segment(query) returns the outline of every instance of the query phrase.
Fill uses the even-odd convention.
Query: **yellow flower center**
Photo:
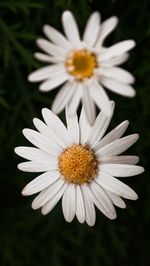
[[[77,79],[79,80],[83,80],[85,78],[89,78],[93,75],[94,71],[94,67],[95,69],[97,66],[96,55],[85,49],[81,49],[83,50],[75,50],[68,54],[65,65],[67,70],[69,74],[73,76]]]
[[[79,144],[80,145],[73,145],[65,150],[63,152],[58,158],[59,164],[59,168],[60,172],[63,176],[66,181],[76,184],[90,183],[95,177],[97,173],[98,163],[94,153],[88,146],[84,146]]]

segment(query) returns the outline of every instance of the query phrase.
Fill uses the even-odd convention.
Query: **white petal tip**
[[[126,204],[125,203],[121,205],[123,206],[120,206],[120,208],[125,209],[126,208]]]
[[[137,133],[136,133],[134,134],[135,138],[136,142],[139,138],[139,134]]]
[[[66,222],[71,223],[73,219],[69,219],[65,217]]]
[[[112,101],[110,101],[110,103],[112,111],[113,111],[115,107],[115,103],[112,99]]]
[[[36,123],[38,120],[38,118],[33,118],[33,124],[37,124]]]
[[[119,20],[117,16],[113,16],[112,19],[115,25],[116,27],[118,23],[119,21]]]
[[[30,82],[36,82],[36,81],[33,76],[32,73],[28,75],[27,80]]]
[[[43,109],[42,107],[42,112],[44,112],[50,109],[46,108],[45,106]]]
[[[131,40],[132,49],[133,48],[136,46],[136,42],[133,40]]]
[[[71,17],[69,16],[73,14],[68,10],[67,10],[63,12],[62,16],[63,18],[66,17]]]
[[[128,127],[130,122],[128,121],[130,120],[126,120],[121,123],[125,126],[126,126],[127,129]]]
[[[41,212],[43,216],[44,214],[44,216],[48,214],[46,211],[47,210],[43,210],[42,208]]]
[[[59,111],[58,113],[57,107],[56,109],[54,105],[52,105],[51,109],[53,113],[55,113],[57,115],[61,112]]]
[[[119,18],[117,16],[113,16],[113,17],[116,21],[117,23],[119,20]]]
[[[132,141],[133,139],[134,143],[139,139],[139,134],[138,133],[134,133],[134,134],[129,135],[132,136]]]
[[[135,41],[131,39],[132,40],[127,40],[123,42],[126,42],[126,44],[128,48],[128,50],[129,50],[133,49],[136,45],[136,42]]]
[[[106,116],[107,117],[113,116],[112,115],[112,109],[104,109],[106,110],[101,109],[101,110]]]
[[[41,211],[42,215],[46,216],[48,214],[46,212],[42,212]]]
[[[136,157],[136,161],[135,164],[139,163],[140,159],[138,156],[134,156]],[[144,168],[143,173],[145,170]]]
[[[109,117],[112,116],[114,109],[115,105],[114,101],[108,101],[107,107],[103,108],[101,108],[101,112],[102,112],[107,116],[105,117]]]
[[[138,200],[138,196],[136,192],[134,191],[133,190],[131,197],[127,199],[131,200],[135,200],[133,201]]]
[[[16,147],[14,150],[14,151],[18,156],[19,147]]]
[[[94,223],[88,223],[87,222],[88,226],[93,227],[95,225],[95,221]]]
[[[23,170],[20,164],[18,164],[17,167],[20,171],[24,171]]]
[[[93,12],[93,14],[99,16],[100,14],[98,10],[97,10]]]
[[[130,93],[129,97],[131,97],[131,98],[136,96],[136,92],[133,88],[132,91]]]
[[[27,193],[26,186],[21,192],[22,195],[25,196],[29,196],[28,191]]]
[[[39,209],[38,208],[33,202],[31,206],[33,210]]]
[[[79,222],[79,223],[83,224],[85,221],[86,220],[81,220],[77,218]]]
[[[47,114],[49,112],[50,112],[52,111],[47,108],[42,108],[41,112],[43,116]]]
[[[134,84],[136,80],[134,76],[132,75],[131,77],[130,84]]]
[[[28,129],[26,128],[22,130],[23,135],[26,137],[27,132],[28,134]]]
[[[38,60],[45,62],[49,62],[51,61],[46,59],[49,57],[51,56],[49,56],[44,53],[44,54],[37,52],[33,54],[34,58],[36,58]]]
[[[38,56],[38,53],[34,53],[33,55],[37,60]]]
[[[40,38],[36,40],[36,44],[39,45],[41,44],[42,39]]]
[[[117,214],[113,214],[115,215],[109,217],[109,219],[114,220],[117,218]]]
[[[137,194],[135,192],[135,195],[133,199],[134,200],[138,200],[138,198],[139,198]]]
[[[43,30],[44,34],[49,28],[49,24],[48,26],[47,24],[43,26]]]
[[[100,12],[97,10],[95,11],[91,14],[91,17],[95,17],[96,19],[100,21],[101,15],[100,17]]]
[[[63,22],[68,21],[69,23],[69,21],[72,16],[72,15],[71,11],[67,10],[63,12],[62,17],[62,21],[65,21]]]
[[[139,174],[143,173],[145,171],[144,167],[140,167],[139,165]]]
[[[43,85],[42,83],[39,87],[39,91],[40,91],[44,92],[45,90],[44,88],[43,90]],[[47,89],[47,91],[48,91],[48,90]]]

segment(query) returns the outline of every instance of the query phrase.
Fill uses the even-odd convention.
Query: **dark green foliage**
[[[60,16],[63,10],[68,9],[73,10],[82,31],[89,13],[98,9],[102,14],[103,19],[115,14],[121,19],[118,28],[107,40],[107,45],[129,38],[135,38],[137,45],[125,67],[133,72],[137,79],[136,86],[137,96],[133,99],[128,99],[109,93],[110,97],[116,101],[115,115],[110,127],[114,126],[126,119],[130,119],[130,126],[128,132],[140,132],[140,139],[130,151],[130,154],[137,154],[141,159],[141,164],[148,170],[150,159],[150,73],[150,23],[149,16],[150,4],[149,0],[116,0],[112,1],[108,0],[87,1],[83,0],[0,0],[0,112],[1,116],[0,123],[0,172],[1,196],[0,203],[1,207],[0,230],[0,266],[28,266],[32,265],[43,266],[58,266],[62,265],[91,266],[114,266],[118,265],[127,266],[143,266],[150,265],[149,254],[150,243],[148,239],[150,212],[150,184],[148,172],[140,176],[126,179],[127,183],[137,191],[140,196],[138,202],[127,202],[127,210],[118,210],[118,219],[112,222],[106,219],[101,213],[97,211],[97,223],[93,229],[85,225],[81,225],[76,221],[70,224],[64,221],[60,204],[55,208],[50,215],[44,217],[37,211],[33,211],[30,207],[33,197],[23,198],[20,192],[24,185],[37,175],[20,172],[15,165],[22,160],[14,154],[13,150],[15,146],[28,144],[21,134],[21,129],[25,127],[32,127],[32,118],[36,116],[41,117],[40,113],[41,107],[50,107],[56,91],[42,95],[38,90],[38,84],[29,84],[26,79],[29,72],[42,64],[33,59],[32,53],[37,49],[35,43],[36,38],[42,34],[42,26],[48,23],[61,30]]]

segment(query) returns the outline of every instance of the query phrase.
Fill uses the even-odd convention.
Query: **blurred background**
[[[150,242],[148,237],[150,212],[150,183],[148,171],[150,159],[150,32],[150,0],[113,0],[92,0],[14,0],[0,0],[0,121],[0,216],[0,266],[28,266],[32,265],[45,266],[75,265],[80,266],[114,266],[118,265],[127,266],[145,266],[150,265]],[[70,224],[65,222],[62,213],[60,203],[48,216],[42,216],[40,211],[33,211],[30,206],[34,197],[21,197],[21,190],[37,174],[24,173],[17,170],[17,164],[23,160],[14,154],[14,146],[29,145],[22,135],[21,130],[26,127],[33,128],[32,121],[33,117],[41,117],[40,109],[44,107],[50,107],[57,90],[45,94],[38,91],[38,84],[31,84],[27,82],[27,75],[42,64],[35,60],[32,55],[38,49],[35,43],[36,37],[43,36],[42,29],[43,24],[50,24],[62,31],[60,18],[62,12],[66,9],[73,11],[82,33],[87,19],[91,12],[97,10],[101,12],[103,20],[113,15],[117,15],[120,20],[118,27],[107,40],[106,46],[127,39],[136,39],[137,47],[130,53],[130,57],[124,67],[131,71],[136,77],[135,87],[138,95],[133,99],[127,99],[108,92],[111,99],[117,101],[114,116],[109,129],[126,119],[130,119],[130,125],[127,134],[136,132],[140,133],[140,140],[132,147],[128,153],[138,155],[141,159],[140,164],[146,168],[146,172],[142,175],[130,178],[126,178],[125,182],[139,193],[139,200],[135,202],[127,201],[127,210],[117,209],[118,217],[116,221],[111,221],[106,218],[98,211],[96,225],[92,228],[85,224],[81,225],[75,220]]]

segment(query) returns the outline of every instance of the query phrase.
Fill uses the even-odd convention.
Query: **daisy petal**
[[[129,54],[128,53],[124,53],[126,54],[123,54],[119,56],[115,57],[103,62],[102,65],[102,67],[109,67],[107,68],[115,66],[122,64],[129,58]]]
[[[127,164],[134,165],[138,163],[139,161],[139,157],[137,156],[131,156],[123,155],[125,156],[121,156],[105,157],[101,158],[101,164]]]
[[[91,127],[88,122],[85,112],[83,107],[82,107],[79,121],[80,135],[80,142],[81,144],[85,144],[87,140],[87,138],[90,132],[91,128]]]
[[[53,141],[59,146],[63,149],[66,148],[66,144],[65,143],[62,139],[62,138],[59,137],[58,134],[57,135],[55,131],[54,131],[44,123],[40,120],[36,118],[34,118],[33,121],[34,125],[39,132],[50,139],[51,140]]]
[[[63,47],[63,49],[68,50],[72,48],[72,46],[70,42],[58,31],[54,28],[49,25],[45,25],[43,28],[43,30],[46,36],[53,42],[57,45],[61,47]]]
[[[60,76],[59,75],[65,72],[64,65],[62,64],[55,64],[53,65],[47,66],[37,70],[33,72],[28,76],[28,80],[31,82],[36,82],[41,81],[48,78],[52,78],[56,76]]]
[[[90,95],[90,91],[89,87],[85,87],[83,91],[83,95],[82,100],[84,109],[87,116],[87,118],[89,122],[90,125],[94,125],[93,124],[95,120],[96,114],[95,106],[92,99],[91,99]]]
[[[113,45],[114,46],[109,47],[104,54],[101,54],[101,61],[104,61],[109,59],[115,56],[119,56],[124,53],[125,53],[130,50],[134,47],[135,47],[135,41],[131,40],[125,40],[127,41],[123,41]]]
[[[82,95],[82,89],[83,89],[81,84],[75,83],[74,82],[74,86],[73,88],[74,92],[72,98],[71,98],[69,103],[68,104],[68,112],[70,115],[74,115],[77,111],[77,109],[79,105]]]
[[[64,180],[59,178],[58,180],[57,180],[51,185],[47,188],[40,192],[40,194],[34,199],[32,203],[32,207],[33,209],[37,209],[41,207],[51,199],[57,194],[64,184],[65,182]]]
[[[118,18],[114,16],[106,20],[101,24],[100,33],[97,41],[95,47],[96,50],[99,50],[100,48],[100,47],[107,36],[114,30],[117,25],[118,21]]]
[[[103,136],[108,127],[113,113],[113,109],[111,115],[111,116],[107,117],[103,112],[100,112],[95,121],[94,124],[91,129],[90,133],[87,138],[86,142],[90,144],[90,145],[92,149]],[[109,103],[110,105],[111,107],[111,103]]]
[[[133,200],[137,200],[138,197],[136,193],[128,186],[119,180],[107,174],[102,173],[101,172],[96,180],[97,183],[101,185],[104,189],[106,189],[111,192],[124,198],[130,199]]]
[[[138,140],[139,136],[138,134],[132,134],[130,135],[129,135],[120,139],[118,139],[101,148],[96,152],[97,156],[101,157],[104,156],[113,156],[118,155],[125,151],[126,150],[130,147]]]
[[[34,161],[35,162],[50,162],[48,161],[52,160],[54,161],[54,157],[53,157],[49,154],[38,149],[33,147],[27,147],[22,146],[15,148],[15,153],[25,159]]]
[[[68,184],[66,183],[65,183],[54,197],[50,200],[43,206],[41,211],[43,215],[45,215],[52,211],[52,210],[61,198],[62,197],[64,193],[67,188]]]
[[[74,17],[70,11],[65,11],[62,16],[62,21],[64,30],[67,37],[71,43],[75,46],[77,45],[78,46],[80,42],[80,39],[78,27],[76,21]]]
[[[121,68],[117,67],[114,67],[110,68],[101,68],[100,73],[102,76],[114,79],[123,83],[127,83],[130,84],[134,83],[135,79],[133,75],[127,71]]]
[[[65,71],[58,76],[56,76],[52,78],[47,79],[47,80],[40,85],[39,90],[44,92],[53,90],[54,89],[58,86],[59,86],[69,79],[69,77],[67,73],[65,73]]]
[[[42,114],[46,124],[47,124],[49,128],[50,127],[57,136],[64,141],[66,145],[69,145],[71,142],[71,138],[65,126],[61,120],[60,120],[58,116],[57,116],[50,110],[46,108],[43,108],[42,110]]]
[[[60,174],[59,172],[55,170],[56,171],[51,171],[44,173],[40,175],[28,184],[25,187],[22,191],[22,195],[26,196],[34,194],[39,192],[52,184],[59,178]]]
[[[128,97],[134,97],[136,93],[133,87],[127,84],[121,83],[123,82],[116,81],[110,78],[102,76],[100,79],[100,82],[108,89],[118,94]]]
[[[104,215],[110,219],[115,219],[116,217],[116,212],[114,207],[111,201],[105,192],[97,183],[93,181],[90,186],[89,191],[89,192],[91,199],[97,207]]]
[[[100,172],[103,172],[107,174],[112,175],[116,177],[123,177],[134,176],[142,173],[143,171],[144,173],[144,168],[140,166],[135,165],[119,164],[103,164],[102,166],[101,164],[99,168]]]
[[[23,135],[34,145],[40,149],[44,151],[53,155],[58,155],[60,151],[61,153],[61,148],[55,143],[50,140],[46,137],[34,130],[28,129],[24,129],[23,131]]]
[[[120,124],[115,128],[111,131],[105,136],[100,141],[95,147],[95,149],[96,151],[114,141],[118,139],[123,135],[127,128],[129,124],[129,122],[130,121],[126,120]]]
[[[48,41],[44,39],[38,39],[37,41],[37,45],[45,52],[51,55],[56,56],[56,58],[60,57],[61,59],[65,59],[64,58],[66,51],[59,47],[54,44],[53,44]]]
[[[52,111],[56,113],[56,114],[60,113],[69,102],[71,99],[75,91],[75,87],[76,87],[73,82],[67,82],[60,90],[57,94],[57,95],[54,100],[52,106]]]
[[[111,113],[111,108],[109,99],[105,91],[101,85],[96,81],[94,82],[93,82],[92,86],[89,86],[89,90],[90,94],[93,99],[93,100],[102,111],[108,116],[110,116],[112,112]]]
[[[85,29],[83,37],[83,41],[89,45],[90,47],[94,45],[94,44],[97,39],[100,28],[100,16],[99,12],[94,12],[89,18]]]
[[[120,208],[124,208],[122,209],[126,208],[126,204],[125,203],[122,199],[122,198],[117,195],[116,195],[113,193],[109,191],[106,191],[107,194],[115,206],[119,207]]]
[[[49,162],[25,162],[18,164],[18,169],[25,172],[43,172],[57,169],[58,167],[57,162],[51,161]]]
[[[61,61],[60,58],[57,58],[46,54],[40,53],[36,52],[38,53],[34,53],[34,57],[39,60],[43,62],[53,63],[57,63]]]
[[[68,110],[66,106],[66,114],[67,128],[71,136],[71,137],[73,144],[79,144],[79,126],[77,114],[70,116],[70,113],[69,115]]]
[[[80,223],[84,223],[85,219],[85,210],[83,197],[81,189],[79,185],[77,185],[76,188],[76,213],[77,219],[78,219]]]
[[[70,183],[68,186],[68,187],[63,196],[62,201],[62,206],[64,217],[65,218],[67,222],[71,222],[73,219],[75,215],[76,209],[76,190],[75,185]]]
[[[81,188],[83,195],[84,203],[85,207],[86,221],[89,226],[94,226],[96,219],[95,208],[93,203],[89,196],[89,190],[87,185],[82,185]]]

